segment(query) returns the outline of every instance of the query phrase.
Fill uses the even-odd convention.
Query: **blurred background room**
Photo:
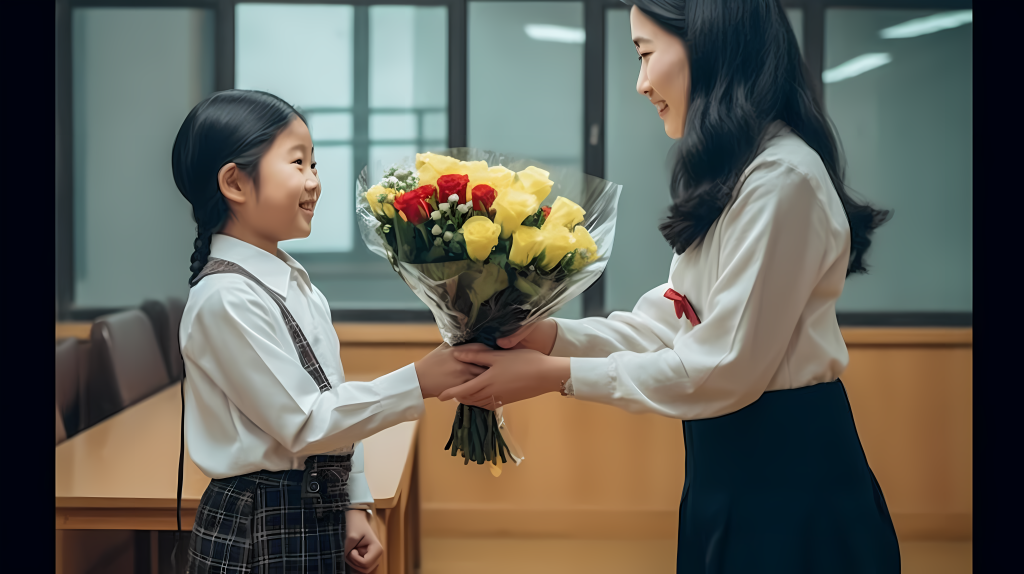
[[[245,2],[222,0],[57,0],[56,5],[56,439],[57,573],[168,572],[175,520],[181,370],[176,335],[187,291],[195,223],[171,176],[169,150],[189,109],[213,91],[235,88],[268,90],[299,108],[308,119],[324,191],[311,237],[280,245],[303,264],[331,304],[347,378],[367,381],[418,359],[442,341],[430,313],[386,262],[365,247],[355,222],[355,179],[364,166],[445,147],[472,146],[575,168],[623,185],[615,247],[604,277],[556,315],[575,319],[629,309],[651,286],[663,283],[672,253],[656,226],[669,203],[667,157],[672,143],[647,99],[634,91],[639,67],[630,35],[628,7],[615,0],[520,1],[444,0]],[[972,533],[972,2],[957,0],[782,0],[804,56],[846,152],[849,187],[875,205],[895,211],[868,254],[869,274],[849,277],[837,311],[851,357],[844,381],[868,460],[882,487],[899,537],[905,573],[971,573]],[[379,573],[674,572],[677,510],[683,481],[683,439],[679,421],[549,395],[508,406],[504,414],[528,459],[497,478],[444,452],[455,404],[428,400],[425,416],[366,440],[366,463],[387,558]],[[182,525],[187,532],[207,480],[186,457]]]

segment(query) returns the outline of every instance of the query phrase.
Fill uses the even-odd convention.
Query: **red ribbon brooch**
[[[685,315],[693,327],[700,324],[700,320],[687,299],[685,295],[682,295],[673,289],[669,288],[664,295],[665,298],[673,301],[677,318],[681,318]]]

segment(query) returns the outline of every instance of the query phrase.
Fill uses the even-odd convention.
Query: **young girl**
[[[899,546],[882,492],[866,461],[842,382],[838,380],[849,359],[834,308],[848,274],[862,272],[871,232],[887,215],[852,199],[844,186],[839,148],[802,63],[796,40],[778,0],[631,0],[630,22],[639,62],[638,92],[653,104],[669,136],[680,141],[673,179],[673,203],[660,230],[675,252],[664,282],[642,297],[631,312],[578,320],[546,320],[498,343],[513,351],[487,351],[474,345],[460,348],[457,357],[491,368],[475,380],[439,396],[487,408],[552,391],[641,413],[654,413],[684,421],[685,476],[679,512],[677,571],[683,573],[899,573]]]
[[[183,423],[193,462],[212,480],[200,502],[189,546],[187,571],[191,573],[344,572],[346,563],[363,574],[375,568],[383,551],[368,522],[368,505],[373,502],[363,471],[361,439],[393,425],[418,418],[424,411],[423,400],[484,371],[457,361],[444,344],[418,362],[369,382],[346,381],[328,303],[301,265],[277,246],[280,241],[308,236],[321,190],[310,133],[303,117],[285,101],[264,92],[233,90],[211,94],[188,114],[173,145],[172,166],[175,183],[192,207],[198,233],[192,258],[191,289],[178,335],[185,366]]]

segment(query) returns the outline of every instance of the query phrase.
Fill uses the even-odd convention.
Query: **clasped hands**
[[[443,344],[415,364],[424,399],[432,396],[444,401],[455,399],[464,404],[492,410],[505,405],[551,392],[559,392],[563,382],[570,377],[569,357],[549,357],[557,332],[557,327],[552,319],[547,319],[522,329],[513,335],[497,340],[502,350],[493,350],[482,344],[470,344],[453,347]]]

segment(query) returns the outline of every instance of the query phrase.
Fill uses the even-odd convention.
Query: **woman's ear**
[[[219,170],[218,177],[219,190],[229,203],[238,204],[245,203],[248,194],[246,189],[247,177],[238,167],[235,163],[228,163]]]

